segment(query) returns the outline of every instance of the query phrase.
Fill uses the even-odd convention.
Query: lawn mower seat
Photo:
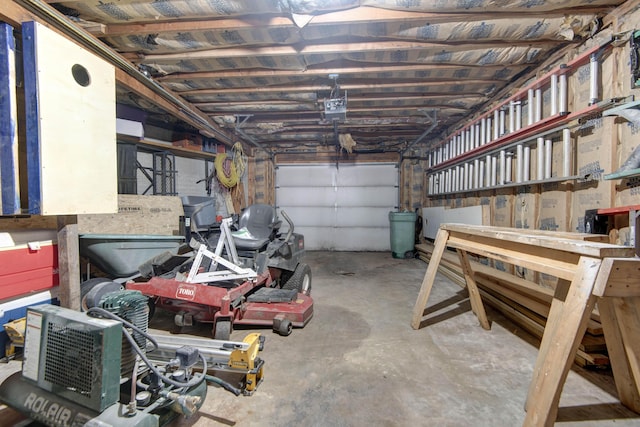
[[[271,240],[273,239],[276,230],[279,229],[281,223],[277,218],[277,214],[274,207],[266,204],[255,204],[248,207],[242,212],[238,222],[238,231],[231,232],[237,249],[240,250],[257,250],[261,248]]]

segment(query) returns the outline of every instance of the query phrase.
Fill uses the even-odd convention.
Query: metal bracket
[[[187,283],[207,283],[240,279],[250,280],[257,277],[257,273],[253,269],[238,267],[239,260],[231,232],[230,228],[231,218],[224,218],[221,223],[221,233],[216,246],[215,252],[211,252],[203,243],[199,245],[193,264],[185,281]],[[199,272],[203,261],[205,257],[212,261],[209,270],[215,270],[220,264],[229,270]],[[227,254],[231,257],[231,262],[220,255],[225,248]]]
[[[640,30],[635,30],[637,31],[633,31],[630,37],[630,62],[631,82],[631,86],[634,88],[640,87]]]

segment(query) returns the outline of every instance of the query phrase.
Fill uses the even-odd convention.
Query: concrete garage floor
[[[427,265],[419,260],[396,260],[388,253],[308,252],[306,262],[312,267],[315,316],[304,329],[295,329],[290,337],[282,337],[263,329],[266,341],[261,357],[265,360],[265,379],[252,397],[238,397],[211,386],[204,406],[196,416],[174,422],[173,426],[521,426],[525,415],[523,407],[537,352],[536,341],[497,312],[488,308],[492,329],[486,332],[479,325],[461,288],[442,276],[438,277],[430,298],[428,311],[434,309],[429,326],[417,331],[410,327],[411,314]],[[570,372],[562,396],[557,426],[640,426],[640,417],[619,404],[610,373],[576,368]],[[235,330],[230,339],[241,340],[250,330]],[[201,329],[190,333],[209,334],[209,328]]]
[[[242,340],[249,332],[260,331],[267,337],[261,356],[265,361],[265,379],[253,395],[237,397],[212,385],[204,405],[194,417],[173,421],[172,427],[195,426],[465,426],[509,427],[522,425],[525,415],[523,407],[537,352],[536,341],[488,306],[492,329],[486,332],[479,325],[461,288],[439,275],[429,301],[429,326],[417,331],[410,327],[411,314],[427,265],[419,260],[397,260],[387,253],[308,252],[306,262],[312,267],[315,316],[304,329],[295,329],[290,337],[282,337],[267,330],[237,330],[232,333],[231,340]],[[640,416],[619,405],[610,372],[575,368],[570,373],[562,395],[557,426],[640,426]],[[211,337],[209,325],[178,329],[173,325],[171,314],[158,312],[151,322],[151,328],[163,328],[162,332]],[[14,425],[21,417],[0,405],[0,426]],[[0,365],[0,379],[20,368],[20,361]]]

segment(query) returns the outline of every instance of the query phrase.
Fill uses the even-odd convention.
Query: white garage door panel
[[[339,187],[346,186],[362,185],[369,186],[387,186],[396,184],[398,177],[398,169],[393,165],[369,165],[358,164],[354,165],[340,165],[337,174],[337,183]]]
[[[289,187],[286,192],[279,192],[278,205],[283,206],[298,206],[305,207],[334,205],[334,202],[338,206],[368,206],[375,207],[384,206],[393,209],[393,205],[389,205],[389,201],[395,199],[397,192],[396,187],[345,187],[336,189],[333,187]]]
[[[335,237],[332,250],[351,251],[387,251],[390,247],[389,228],[361,228],[355,227],[349,229],[349,233],[343,232],[338,232]]]
[[[278,204],[281,206],[300,206],[304,207],[333,205],[336,197],[336,190],[332,187],[288,187],[286,192],[282,192],[278,193]],[[310,194],[312,194],[313,198],[310,198]]]
[[[384,206],[393,208],[394,203],[389,204],[389,200],[395,200],[397,193],[397,189],[394,187],[340,187],[335,196],[338,206],[359,206],[363,207],[367,206],[376,207]]]
[[[322,228],[324,227],[297,227],[296,225],[295,232],[304,235],[305,241],[305,248],[308,250],[335,250],[334,245],[334,239],[335,229],[332,227]]]
[[[348,233],[339,228],[302,227],[299,230],[297,226],[295,231],[305,235],[305,245],[308,250],[329,250],[352,251],[384,251],[389,250],[390,242],[388,228],[371,228],[355,227],[350,229]],[[310,242],[313,242],[313,249],[309,248]]]
[[[317,207],[313,208],[297,207],[286,207],[282,209],[293,220],[296,233],[302,227],[318,226],[319,227],[334,227],[336,216],[336,210],[332,207]],[[286,222],[283,217],[283,228],[285,228]]]
[[[394,209],[389,207],[377,208],[363,207],[359,208],[356,207],[352,208],[344,208],[340,210],[340,214],[336,219],[336,227],[383,227],[389,227],[389,222],[388,215],[389,211]]]
[[[395,164],[366,164],[332,165],[279,165],[276,171],[276,199],[278,208],[284,210],[292,219],[295,225],[295,231],[304,235],[306,248],[310,250],[379,251],[389,250],[390,246],[388,213],[396,209],[398,194],[398,170]]]
[[[279,186],[291,187],[300,186],[304,187],[310,184],[317,186],[327,186],[332,187],[334,184],[333,170],[336,168],[328,165],[323,165],[317,166],[288,165],[284,166],[279,166],[276,172],[276,185]]]

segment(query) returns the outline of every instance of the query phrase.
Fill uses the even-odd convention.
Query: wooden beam
[[[310,100],[309,101],[281,99],[277,97],[273,99],[247,100],[230,101],[226,100],[202,102],[191,102],[194,106],[207,108],[208,107],[214,107],[223,109],[228,108],[246,107],[246,110],[251,110],[252,106],[257,109],[268,109],[274,107],[286,109],[288,106],[295,110],[295,108],[305,106],[309,109],[316,111],[318,107],[315,105],[319,102]]]
[[[527,17],[544,19],[549,17],[562,16],[570,12],[564,10],[528,13],[519,12],[493,13],[437,13],[404,11],[378,8],[365,6],[319,14],[312,17],[305,27],[342,24],[374,23],[379,22],[396,22],[407,23],[415,21],[419,23],[440,23],[481,21]],[[110,24],[99,35],[113,36],[139,34],[187,31],[233,30],[257,28],[268,29],[287,27],[299,28],[290,18],[281,16],[271,16],[261,17],[249,16],[242,19],[217,16],[199,20],[167,20],[156,22],[125,24]],[[570,11],[572,13],[599,13],[603,8],[589,8]],[[54,0],[46,0],[50,3],[58,2]]]
[[[431,256],[431,260],[428,265],[427,270],[423,279],[417,299],[413,309],[411,325],[413,329],[420,329],[422,325],[424,313],[436,276],[441,259],[446,248],[449,237],[449,232],[441,227],[437,233],[435,241],[435,246]]]
[[[340,84],[340,90],[364,90],[362,89],[377,90],[411,88],[420,89],[442,87],[449,88],[454,85],[477,85],[506,83],[505,81],[494,79],[463,79],[437,81],[431,80],[426,81],[422,78],[421,80],[414,82],[400,82],[360,84]],[[334,87],[328,83],[327,84],[311,85],[265,86],[257,87],[210,88],[189,90],[185,91],[175,91],[181,95],[231,94],[250,93],[280,93],[284,92],[289,93],[329,91]],[[485,97],[484,93],[478,93],[475,95]],[[348,98],[353,101],[353,96]],[[434,96],[426,94],[422,96]]]
[[[155,78],[159,81],[173,81],[207,79],[245,78],[301,76],[321,76],[326,77],[330,74],[335,73],[342,75],[384,73],[406,72],[449,71],[461,70],[459,65],[443,64],[422,64],[386,65],[372,64],[365,66],[351,66],[343,67],[339,66],[328,68],[310,68],[303,70],[276,70],[256,69],[209,71],[205,71],[186,73],[175,73]],[[493,74],[498,71],[508,69],[503,65],[465,65],[465,69],[476,70]],[[507,68],[512,71],[515,75],[525,69],[527,65],[511,65]]]
[[[459,249],[470,251],[481,256],[485,256],[505,262],[509,264],[520,265],[538,271],[544,271],[557,277],[570,279],[575,273],[575,266],[579,257],[575,254],[565,253],[535,246],[529,247],[504,241],[497,241],[491,242],[490,239],[482,238],[479,239],[472,236],[459,236],[452,233],[447,243],[450,246]],[[524,260],[522,254],[527,254]]]
[[[319,133],[298,136],[293,134],[289,135],[271,134],[269,136],[253,135],[256,140],[261,143],[267,143],[271,145],[276,145],[280,143],[300,143],[312,141],[319,143],[334,143],[335,135],[331,132]],[[374,138],[352,135],[358,141],[358,150],[367,144],[373,144],[377,143],[375,148],[384,148],[383,143],[392,143],[395,141],[403,141],[415,138],[417,135],[407,135],[399,136],[394,133],[387,135],[382,132]],[[340,133],[345,133],[341,131]]]
[[[603,272],[598,279],[594,293],[599,296],[612,297],[633,297],[640,296],[640,266],[636,259],[632,258],[608,258],[603,261],[602,268]]]
[[[403,41],[380,41],[345,43],[309,44],[301,46],[273,46],[235,47],[220,49],[211,49],[196,51],[161,54],[149,54],[127,53],[122,55],[134,63],[159,62],[170,60],[184,60],[207,59],[238,58],[266,56],[276,57],[283,56],[316,55],[327,54],[342,54],[358,52],[372,52],[404,50],[444,49],[455,52],[466,51],[471,49],[484,50],[493,50],[501,48],[526,47],[536,47],[547,50],[553,49],[558,43],[546,41],[511,41],[499,42],[495,41],[491,43],[467,41],[463,44]]]
[[[274,113],[278,114],[283,113],[299,114],[308,113],[320,114],[324,112],[322,108],[306,104],[284,104],[266,105],[258,103],[247,103],[240,102],[236,103],[194,103],[195,106],[210,115],[224,115],[240,113],[247,114],[259,113],[264,114]],[[437,108],[440,113],[449,108],[458,111],[460,115],[466,110],[456,107],[427,105],[423,103],[413,103],[402,106],[385,106],[383,107],[379,105],[367,107],[360,107],[350,106],[346,114],[352,114],[361,112],[378,111],[390,112],[395,111],[401,111],[421,109],[432,109]]]
[[[416,114],[409,116],[396,116],[381,118],[377,116],[366,116],[362,115],[357,117],[348,117],[342,125],[349,126],[392,126],[397,124],[401,124],[423,126],[429,123],[419,120],[423,117]],[[282,122],[284,126],[317,126],[319,121],[317,116],[314,117],[309,115],[302,117],[296,115],[284,114],[280,117],[274,116],[260,116],[256,115],[256,120],[249,122],[245,125],[248,128],[257,128],[259,123],[267,122],[267,124],[272,123],[278,124]]]
[[[57,216],[58,230],[57,238],[58,246],[59,288],[59,298],[61,306],[75,310],[80,310],[80,275],[79,252],[79,237],[77,220],[77,216],[73,215],[69,216]]]
[[[36,21],[40,23],[44,23],[43,21],[17,4],[12,0],[4,0],[0,2],[0,20],[5,22],[17,29],[21,27],[22,22],[29,21]]]
[[[436,99],[445,99],[453,97],[455,100],[473,98],[478,98],[477,102],[479,103],[488,98],[483,93],[463,92],[458,92],[457,94],[445,93],[439,93],[416,95],[400,93],[390,96],[381,96],[373,94],[350,96],[348,97],[349,107],[354,103],[376,101],[380,102],[389,101],[414,101],[414,106],[416,101],[424,101]],[[451,105],[445,105],[444,108],[451,108],[465,111],[469,108]],[[317,103],[323,103],[325,99],[318,99]],[[432,105],[426,105],[427,108],[432,108]]]
[[[640,412],[640,394],[638,391],[638,383],[640,378],[634,376],[632,367],[629,362],[626,351],[622,333],[623,325],[620,321],[616,312],[616,305],[619,306],[624,302],[616,298],[599,298],[598,305],[601,314],[602,324],[606,338],[606,343],[609,356],[611,360],[611,364],[619,399],[623,404],[637,412]],[[635,342],[630,345],[637,345]]]
[[[543,336],[544,330],[544,326],[536,322],[526,315],[502,300],[488,292],[480,290],[483,299],[496,308],[515,323],[539,339]],[[588,353],[582,349],[578,349],[574,362],[582,367],[591,365],[596,366],[603,366],[609,364],[609,359],[603,355]]]
[[[211,18],[200,20],[191,20],[169,21],[138,23],[116,24],[109,24],[101,31],[96,27],[97,36],[125,36],[139,34],[156,34],[170,32],[225,30],[233,30],[259,28],[277,29],[278,28],[297,28],[294,22],[289,17],[273,16],[268,16],[263,18],[250,17],[242,19],[225,17],[223,18]]]
[[[405,119],[401,118],[393,119],[383,119],[359,118],[357,119],[348,119],[340,124],[340,128],[369,128],[373,129],[380,128],[391,127],[391,126],[400,128],[407,127],[420,127],[425,125],[425,123],[414,118]],[[257,130],[261,132],[296,131],[310,129],[314,129],[318,127],[318,120],[313,120],[300,118],[283,121],[273,120],[274,126],[273,130],[268,129],[268,127],[263,128],[259,125],[265,122],[257,123],[253,123],[249,122],[243,125],[243,129]],[[281,125],[281,127],[274,127]],[[269,125],[268,121],[266,124]]]
[[[376,106],[375,111],[384,111],[387,107],[391,109],[412,109],[416,108],[433,109],[447,109],[465,111],[471,109],[461,105],[424,103],[429,101],[450,100],[456,101],[462,99],[464,99],[473,106],[482,102],[485,98],[482,94],[476,93],[461,92],[457,94],[448,94],[444,93],[415,95],[409,94],[399,94],[396,96],[376,96],[372,94],[349,96],[348,101],[348,111],[366,111],[367,106],[358,106],[358,104],[374,101],[379,102],[391,102],[394,104],[385,106],[381,104]],[[214,97],[206,100],[193,102],[192,103],[202,108],[209,108],[229,106],[259,105],[264,107],[273,106],[300,106],[305,105],[319,111],[324,111],[322,105],[326,98],[311,100],[291,100],[279,98],[276,93],[273,96],[263,97],[257,100],[229,99],[220,99],[218,102]],[[404,101],[406,104],[400,105],[397,101]]]
[[[388,106],[381,110],[379,106],[365,107],[349,107],[347,111],[347,115],[355,113],[368,112],[382,112],[387,113],[395,111],[403,112],[409,110],[430,109],[438,108],[439,119],[444,119],[441,113],[446,113],[445,109],[461,110],[457,107],[452,107],[444,105],[438,106],[419,104],[413,104],[402,106]],[[234,111],[218,109],[216,103],[197,103],[193,104],[207,114],[212,115],[223,115],[232,114],[235,112],[252,113],[251,108],[246,108],[241,111]],[[310,114],[318,115],[325,111],[318,108],[314,110],[303,111],[281,110],[268,111],[262,110],[258,111],[261,115],[276,114],[284,114],[288,113],[297,115]],[[450,95],[450,97],[455,97],[455,95]]]
[[[586,330],[587,321],[597,298],[592,294],[593,286],[600,266],[601,260],[582,257],[578,263],[576,274],[572,281],[560,313],[556,316],[550,316],[545,329],[538,358],[542,361],[535,364],[540,366],[539,375],[533,379],[528,401],[529,405],[525,419],[524,425],[552,426],[556,420],[559,402],[562,389],[581,340]]]
[[[303,164],[314,163],[332,163],[338,161],[341,163],[356,163],[379,162],[397,162],[399,158],[399,153],[395,152],[375,153],[352,153],[347,156],[336,154],[335,151],[327,152],[318,152],[315,150],[306,153],[297,152],[293,153],[281,152],[283,153],[275,153],[276,163],[299,163]]]
[[[487,318],[475,278],[475,275],[470,264],[468,255],[465,251],[458,249],[457,252],[467,288],[469,293],[469,297],[473,311],[477,317],[482,327],[486,330],[490,330],[490,324]]]
[[[631,258],[635,256],[634,248],[594,241],[585,241],[583,233],[559,232],[548,230],[524,229],[486,226],[479,226],[444,223],[441,227],[460,235],[476,236],[482,239],[493,239],[554,250],[570,252],[579,255],[600,258],[610,257]],[[599,239],[603,236],[593,235]]]
[[[629,0],[624,2],[617,8],[610,12],[602,19],[603,27],[613,25],[613,29],[614,33],[619,31],[618,24],[619,19],[624,16],[632,13],[637,10],[640,6],[640,0]]]

